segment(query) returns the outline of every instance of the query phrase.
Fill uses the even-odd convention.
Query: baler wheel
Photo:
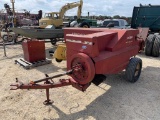
[[[127,80],[128,81],[133,83],[137,81],[138,80],[141,73],[142,65],[142,60],[139,58],[134,57],[136,58],[131,58],[128,65],[126,69],[125,76]]]
[[[152,50],[155,37],[155,35],[151,34],[147,37],[145,47],[145,55],[150,56],[152,55]]]
[[[160,53],[160,36],[158,34],[155,39],[153,44],[152,55],[154,57],[159,57]]]
[[[83,53],[79,53],[74,55],[71,57],[71,65],[69,69],[73,69],[75,66],[79,66],[80,67],[76,70],[74,70],[71,76],[72,78],[80,84],[82,85],[90,83],[93,79],[95,75],[95,67],[93,62],[89,56]]]

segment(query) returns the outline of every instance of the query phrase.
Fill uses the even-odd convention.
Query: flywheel
[[[95,75],[95,67],[93,62],[91,58],[87,55],[83,53],[79,53],[74,55],[71,57],[71,61],[70,68],[68,69],[72,69],[76,68],[77,69],[73,70],[73,72],[71,76],[72,78],[80,84],[86,84],[92,81]]]

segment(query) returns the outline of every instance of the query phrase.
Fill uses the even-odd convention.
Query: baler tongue
[[[16,78],[16,83],[14,84],[9,85],[12,86],[10,90],[16,90],[21,88],[19,87],[23,85],[23,83],[22,82],[17,79],[19,78]]]
[[[46,73],[45,76],[46,76],[45,78],[34,81],[30,81],[28,84],[24,84],[24,83],[18,80],[18,78],[16,78],[16,82],[15,84],[11,84],[11,89],[9,90],[25,89],[46,89],[46,94],[47,100],[44,101],[45,106],[46,105],[54,103],[49,99],[49,90],[50,88],[54,88],[66,86],[71,85],[77,89],[83,91],[84,91],[88,88],[90,84],[89,83],[84,85],[79,84],[79,83],[72,78],[66,79],[61,79],[57,82],[54,82],[53,79],[56,78],[66,75],[70,75],[74,73],[72,72],[77,72],[79,71],[80,73],[82,68],[80,64],[77,64],[71,68],[73,69],[66,72],[49,77]],[[37,84],[41,82],[45,82],[42,84]]]

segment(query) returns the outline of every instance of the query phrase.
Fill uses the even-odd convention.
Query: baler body
[[[67,29],[68,28],[64,29],[66,45],[67,47],[67,68],[70,69],[72,61],[71,60],[72,56],[79,53],[83,53],[89,56],[92,60],[94,64],[95,70],[95,74],[112,74],[117,73],[121,71],[126,68],[126,67],[129,62],[130,58],[136,55],[137,55],[141,48],[141,41],[137,40],[137,35],[139,34],[139,30],[137,29],[114,29],[98,28],[100,29],[95,28],[89,29],[91,28],[86,29],[82,28],[71,28]]]
[[[103,74],[114,74],[126,69],[126,80],[127,80],[133,83],[137,81],[141,73],[142,65],[142,60],[135,57],[142,48],[143,44],[148,32],[148,29],[142,30],[144,29],[117,29],[95,28],[65,28],[64,33],[66,44],[67,67],[68,71],[54,76],[50,77],[46,74],[46,78],[40,79],[41,80],[32,81],[28,84],[24,84],[16,79],[16,84],[11,84],[15,88],[11,88],[12,90],[21,89],[46,89],[46,94],[47,100],[44,101],[44,104],[52,104],[52,102],[49,98],[49,89],[54,88],[71,85],[79,90],[84,91],[90,86],[91,82],[96,83],[97,86],[100,83],[103,78],[104,80]],[[60,79],[57,83],[53,81],[53,79],[64,75],[68,75],[71,77],[68,79]],[[44,84],[37,84],[41,82],[44,82]]]

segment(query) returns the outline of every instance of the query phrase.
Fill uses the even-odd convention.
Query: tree
[[[114,19],[120,19],[120,16],[118,15],[113,16]]]
[[[122,19],[126,19],[124,20],[128,19],[124,16],[119,17]]]

